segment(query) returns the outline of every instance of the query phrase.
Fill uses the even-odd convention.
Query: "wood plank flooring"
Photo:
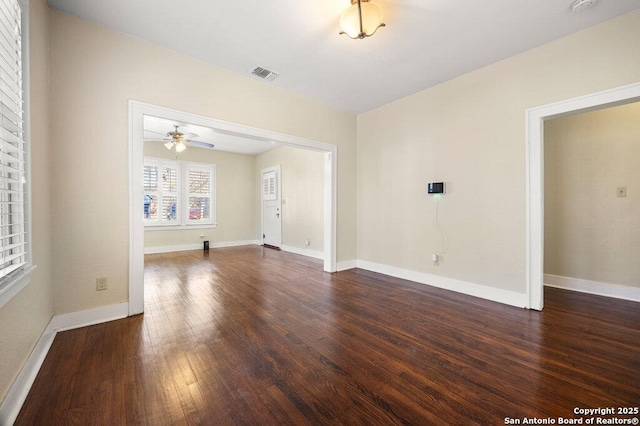
[[[382,425],[505,424],[505,418],[582,418],[572,412],[576,408],[640,406],[640,306],[636,303],[546,288],[544,312],[527,311],[357,269],[331,274],[323,273],[321,261],[254,246],[145,256],[145,314],[58,334],[15,425],[182,425],[300,425],[353,424]]]

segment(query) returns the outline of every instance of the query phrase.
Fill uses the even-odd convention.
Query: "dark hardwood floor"
[[[357,269],[331,274],[323,273],[321,261],[254,246],[147,256],[145,270],[146,314],[58,334],[17,420],[16,425],[131,425],[200,424],[204,425],[405,424],[428,425],[505,424],[505,418],[573,418],[590,417],[574,414],[574,408],[633,407],[640,405],[640,306],[636,303],[546,288],[544,312],[528,311]]]

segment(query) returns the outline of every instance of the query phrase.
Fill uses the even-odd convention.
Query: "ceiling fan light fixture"
[[[340,26],[342,30],[339,34],[344,34],[353,39],[363,39],[371,36],[376,32],[378,28],[385,26],[381,9],[369,0],[351,0],[352,5],[342,14],[340,21]]]
[[[176,148],[176,152],[179,153],[185,150],[186,149],[186,145],[184,144],[182,140],[179,140],[175,145]]]
[[[174,125],[175,130],[166,133],[167,138],[161,140],[157,139],[144,139],[145,142],[162,142],[165,147],[170,150],[175,147],[177,153],[180,153],[192,146],[210,149],[214,149],[215,145],[209,142],[200,141],[192,139],[198,137],[198,135],[194,133],[183,133],[179,131],[179,125]],[[162,134],[162,133],[152,130],[145,129],[144,131],[158,134]]]

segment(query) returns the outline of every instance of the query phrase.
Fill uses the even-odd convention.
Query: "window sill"
[[[217,227],[217,224],[213,223],[207,224],[196,224],[174,225],[145,225],[144,230],[147,231],[162,231],[179,230],[202,229],[213,229]]]
[[[22,272],[0,286],[0,308],[7,303],[16,295],[30,283],[30,279],[32,272],[36,269],[36,265],[28,265]]]

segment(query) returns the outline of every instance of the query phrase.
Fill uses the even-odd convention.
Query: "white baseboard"
[[[83,311],[53,316],[27,360],[22,370],[15,379],[0,406],[0,425],[12,425],[15,421],[43,363],[58,331],[68,330],[128,317],[128,302],[118,304],[105,306]]]
[[[196,250],[203,250],[203,243],[196,243],[196,244],[150,247],[145,247],[144,254],[153,254],[174,252]],[[242,240],[240,241],[221,242],[211,243],[210,241],[210,248],[233,247],[237,246],[250,245],[258,245],[261,243],[256,240]]]
[[[82,311],[68,313],[64,314],[56,315],[52,318],[45,332],[58,332],[106,322],[124,318],[128,316],[128,302],[104,306]]]
[[[56,333],[48,333],[45,331],[37,343],[26,362],[22,370],[16,378],[6,395],[0,406],[0,425],[13,425],[24,403],[51,346],[55,337]]]
[[[301,255],[318,259],[324,260],[324,252],[315,250],[301,248],[285,245],[281,245],[280,248],[283,251]]]
[[[153,247],[144,247],[144,254],[154,254],[174,252],[186,251],[202,249],[204,245],[200,244],[190,244],[186,245],[163,246]]]
[[[357,260],[357,267],[363,269],[436,287],[509,305],[519,307],[526,307],[528,302],[526,294],[496,288],[440,276],[405,269],[361,260]]]
[[[597,295],[640,302],[640,288],[615,284],[594,281],[582,279],[558,276],[549,274],[544,274],[544,280],[545,286],[553,287],[580,292]]]
[[[338,272],[350,269],[353,269],[357,267],[357,261],[355,260],[350,260],[346,261],[342,261],[337,263],[337,270]]]

